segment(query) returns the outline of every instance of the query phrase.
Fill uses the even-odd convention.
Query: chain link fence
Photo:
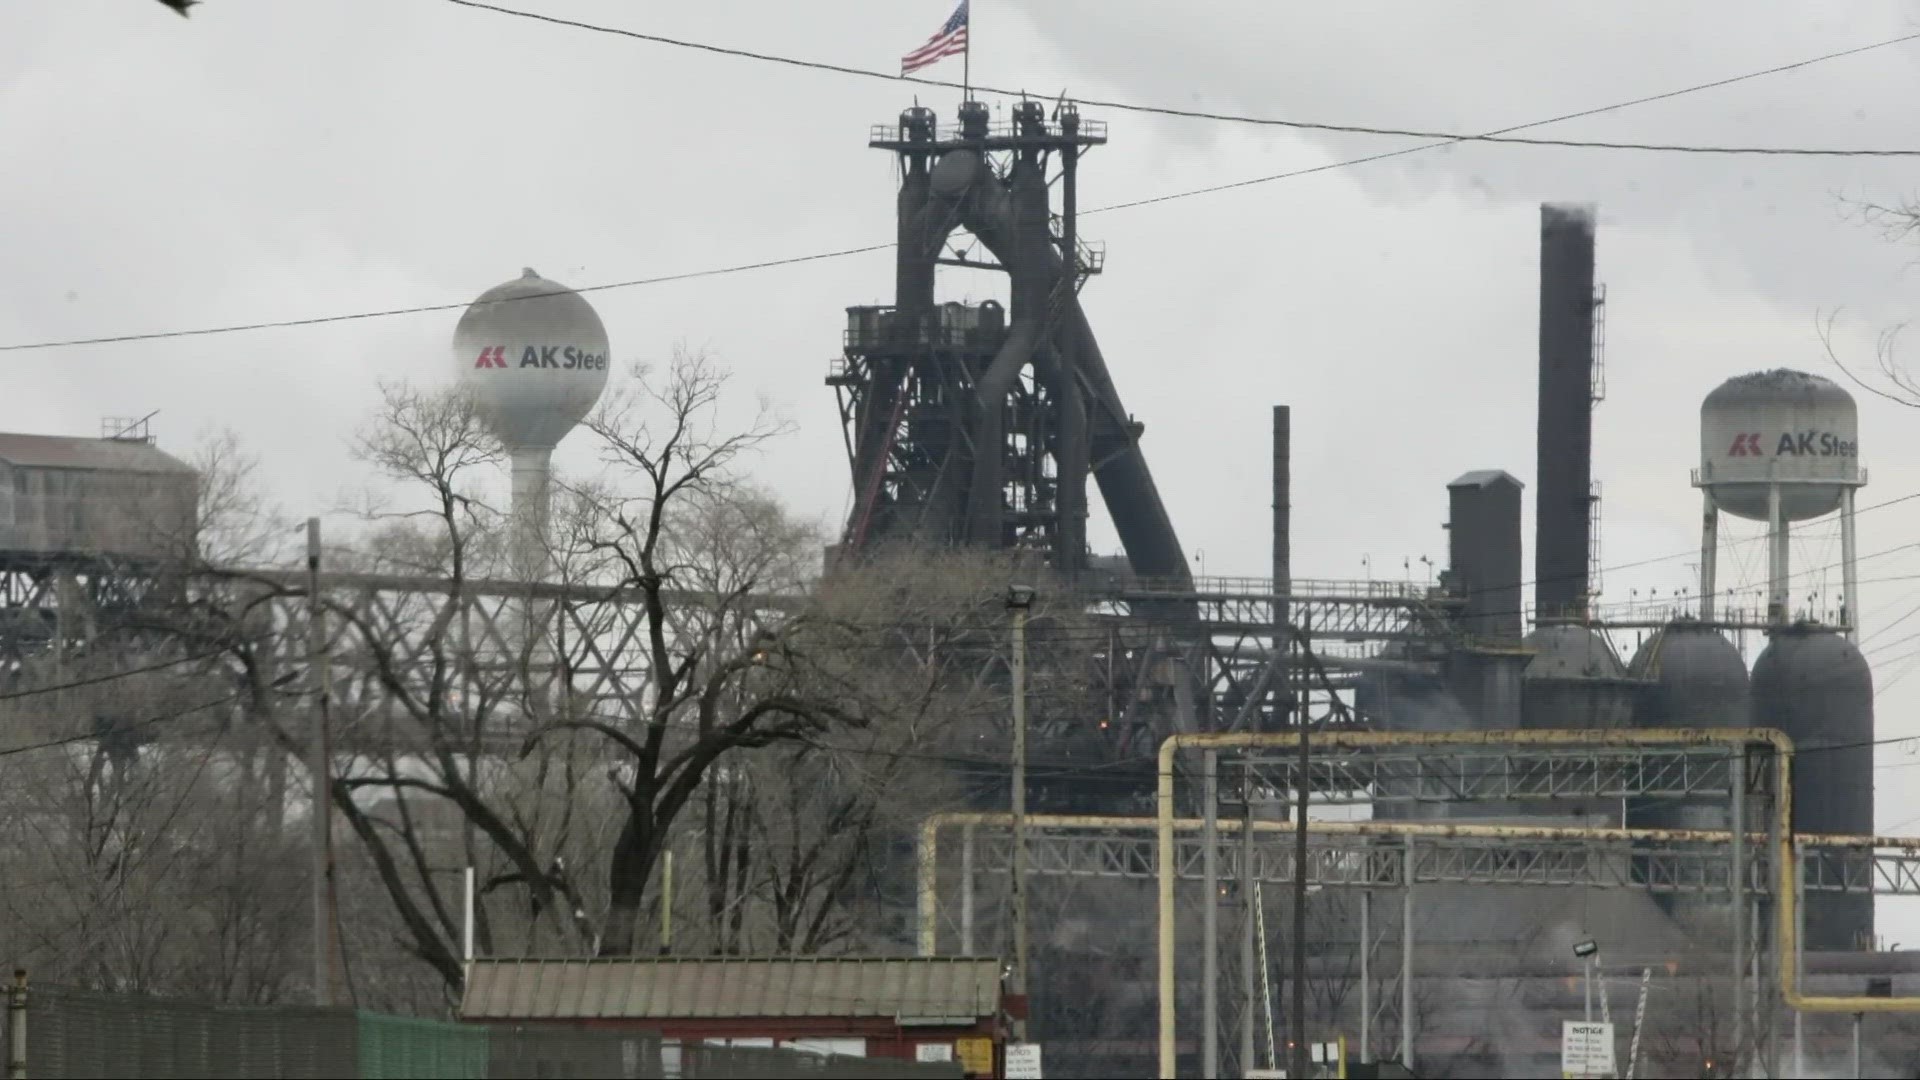
[[[225,1006],[107,994],[61,987],[34,986],[27,997],[27,1076],[35,1080],[255,1080],[337,1080],[342,1077],[369,1080],[541,1080],[545,1078],[643,1080],[859,1080],[887,1078],[914,1080],[962,1076],[958,1065],[822,1055],[802,1051],[699,1045],[676,1046],[650,1034],[549,1027],[497,1027],[383,1015],[338,1008]],[[6,1031],[8,1061],[13,1049]]]

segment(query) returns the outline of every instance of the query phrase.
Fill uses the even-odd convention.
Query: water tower
[[[453,352],[457,383],[468,395],[511,455],[513,515],[520,528],[532,539],[544,538],[550,503],[550,456],[559,441],[589,413],[607,384],[610,353],[607,333],[597,313],[579,294],[528,269],[518,278],[485,291],[463,314],[454,333]]]
[[[1854,492],[1867,481],[1859,462],[1857,407],[1851,396],[1832,380],[1799,371],[1780,369],[1733,377],[1710,393],[1701,406],[1702,461],[1692,480],[1704,495],[1701,585],[1701,620],[1714,620],[1718,514],[1768,523],[1768,623],[1781,626],[1788,621],[1789,524],[1840,511],[1843,587],[1841,622],[1853,637],[1857,606]]]

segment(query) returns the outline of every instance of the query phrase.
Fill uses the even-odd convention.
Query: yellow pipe
[[[1390,746],[1459,747],[1652,747],[1769,744],[1775,749],[1776,792],[1775,823],[1775,949],[1782,997],[1789,1008],[1811,1012],[1920,1012],[1920,997],[1882,998],[1802,995],[1797,987],[1797,866],[1793,853],[1791,771],[1794,750],[1790,739],[1775,729],[1721,729],[1555,730],[1427,733],[1332,732],[1314,736],[1310,742],[1321,747],[1358,749]],[[1165,1077],[1173,1076],[1175,1060],[1173,981],[1173,764],[1180,748],[1213,749],[1296,745],[1296,733],[1209,733],[1176,735],[1163,742],[1158,757],[1156,813],[1158,835],[1160,1072]],[[1875,837],[1858,839],[1848,846],[1862,846]]]
[[[1489,747],[1572,748],[1709,746],[1767,743],[1775,747],[1778,833],[1783,847],[1791,844],[1790,788],[1792,744],[1783,733],[1772,729],[1567,729],[1561,730],[1450,732],[1438,733],[1326,732],[1310,737],[1311,749],[1361,749],[1391,747],[1461,748]],[[1174,850],[1173,785],[1175,756],[1182,749],[1234,749],[1297,746],[1296,732],[1220,732],[1179,734],[1162,742],[1158,756],[1156,795],[1158,918],[1159,1074],[1165,1078],[1174,1078],[1176,1061],[1174,982]],[[1789,1006],[1816,1011],[1854,1011],[1854,1003],[1876,1002],[1879,1011],[1920,1010],[1920,999],[1802,998],[1794,992],[1791,950],[1783,946],[1787,954],[1778,966]],[[1777,910],[1787,947],[1792,943],[1793,889],[1776,890]],[[1776,854],[1783,878],[1791,883],[1792,869]]]
[[[1624,842],[1727,844],[1732,834],[1725,830],[1709,830],[1497,825],[1379,821],[1355,822],[1309,821],[1309,831],[1316,834],[1401,837],[1480,838],[1555,841],[1590,840]],[[923,819],[917,847],[918,944],[920,955],[931,956],[937,952],[937,867],[939,830],[954,827],[1011,827],[1012,814],[1001,812],[940,812]],[[1061,830],[1154,831],[1158,819],[1144,816],[1029,814],[1026,819],[1033,828]],[[1890,849],[1920,852],[1920,837],[1901,837],[1870,834],[1799,834],[1796,838],[1801,848]],[[1175,832],[1201,832],[1206,824],[1199,818],[1178,818],[1173,823]],[[1291,832],[1290,821],[1254,821],[1255,832]],[[1242,823],[1237,819],[1220,819],[1214,824],[1222,833],[1238,833]],[[1767,833],[1748,833],[1750,842],[1765,844]]]

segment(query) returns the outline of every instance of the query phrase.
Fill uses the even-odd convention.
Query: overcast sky
[[[528,22],[430,0],[209,0],[186,21],[151,0],[65,0],[9,6],[0,40],[0,344],[218,325],[463,301],[529,267],[574,287],[834,250],[892,237],[893,165],[864,138],[916,97],[950,115],[958,94],[756,63]],[[1860,220],[1857,200],[1900,200],[1920,190],[1920,160],[1689,156],[1473,144],[1086,218],[1082,235],[1108,242],[1107,270],[1082,296],[1187,550],[1206,573],[1264,574],[1268,565],[1268,407],[1294,406],[1295,573],[1314,577],[1401,576],[1404,561],[1444,555],[1445,482],[1467,469],[1499,467],[1533,483],[1538,202],[1597,201],[1610,394],[1596,416],[1596,476],[1605,485],[1603,563],[1626,564],[1698,548],[1697,406],[1728,375],[1783,365],[1829,374],[1815,319],[1838,309],[1842,352],[1865,362],[1880,328],[1912,317],[1915,255]],[[1252,0],[974,0],[975,80],[994,86],[1331,122],[1483,131],[1679,88],[1920,31],[1920,7],[1898,2],[1280,5]],[[276,500],[297,515],[326,511],[364,481],[345,450],[381,379],[444,380],[454,312],[217,336],[1,354],[0,430],[93,435],[102,416],[152,413],[162,445],[184,454],[204,432],[229,427],[258,455]],[[620,361],[661,360],[679,340],[708,348],[733,368],[742,407],[763,394],[796,428],[755,470],[803,513],[838,521],[850,494],[827,370],[849,305],[891,300],[891,255],[884,253],[594,295]],[[1920,148],[1920,41],[1538,130],[1552,137],[1727,144]],[[888,71],[947,17],[949,0],[518,1],[529,11]],[[1410,139],[1304,133],[1089,109],[1112,133],[1082,169],[1082,206],[1097,207],[1408,146]],[[1919,600],[1920,549],[1863,562],[1865,642],[1881,685],[1879,735],[1917,735],[1919,618],[1885,629]],[[1920,416],[1861,394],[1865,506],[1920,490]],[[1898,746],[1882,752],[1880,830],[1916,831],[1920,799],[1901,792],[1919,762]],[[1605,574],[1607,600],[1693,586],[1695,555]],[[1860,517],[1863,555],[1904,544],[1920,526],[1920,500]],[[1799,568],[1836,562],[1835,530],[1819,526],[1793,553]],[[1723,560],[1722,584],[1756,585],[1762,564],[1753,545]],[[996,283],[951,272],[943,299],[992,296]],[[1838,572],[1801,578],[1796,593],[1838,590]],[[957,59],[925,73],[957,79]]]

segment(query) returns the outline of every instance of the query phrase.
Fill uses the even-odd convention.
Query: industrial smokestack
[[[1290,556],[1290,406],[1274,406],[1272,413],[1272,559],[1273,587],[1276,597],[1274,608],[1274,647],[1277,651],[1273,678],[1273,727],[1277,729],[1288,725],[1292,704],[1292,675],[1289,662],[1292,646],[1289,596],[1291,583]]]
[[[1539,382],[1537,420],[1535,619],[1584,617],[1589,593],[1589,553],[1591,518],[1591,423],[1593,380],[1595,233],[1596,208],[1590,204],[1546,204],[1541,205],[1539,320]]]

